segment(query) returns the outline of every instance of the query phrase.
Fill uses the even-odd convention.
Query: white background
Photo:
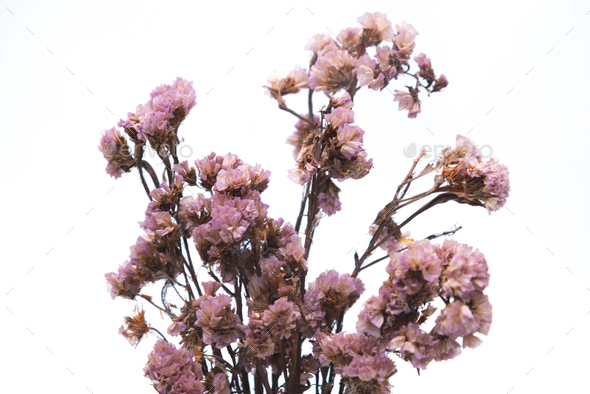
[[[194,81],[198,104],[180,130],[193,151],[190,161],[212,152],[238,154],[246,163],[260,163],[272,172],[270,187],[263,195],[271,216],[295,221],[302,189],[286,178],[287,169],[293,167],[292,147],[284,143],[297,119],[279,109],[261,88],[273,70],[287,71],[296,65],[307,66],[310,54],[303,49],[309,36],[356,25],[356,18],[366,12],[385,12],[394,25],[405,19],[418,30],[416,52],[430,55],[436,73],[444,72],[451,84],[444,92],[423,98],[422,113],[415,120],[398,111],[390,92],[360,91],[356,98],[356,123],[365,130],[365,148],[376,164],[369,177],[341,183],[343,211],[321,221],[310,258],[310,280],[327,268],[349,273],[353,266],[351,247],[364,252],[369,226],[412,163],[402,152],[409,145],[453,145],[457,132],[493,149],[493,155],[509,167],[512,189],[506,208],[489,216],[484,209],[449,203],[429,211],[409,227],[415,239],[449,229],[456,223],[464,228],[453,238],[477,247],[486,255],[492,276],[488,293],[494,308],[493,327],[481,346],[450,361],[431,364],[421,376],[400,360],[392,392],[499,393],[587,392],[588,330],[590,326],[590,267],[588,263],[587,155],[590,148],[589,130],[590,2],[533,1],[292,2],[86,1],[2,1],[0,11],[0,107],[2,155],[2,262],[1,289],[2,391],[9,393],[153,393],[141,370],[156,337],[150,336],[134,350],[117,332],[124,316],[132,312],[134,302],[110,299],[103,276],[128,258],[128,247],[135,242],[147,200],[135,171],[115,181],[104,172],[105,162],[97,148],[101,131],[114,126],[140,103],[148,101],[150,90],[179,76]],[[367,288],[363,299],[376,292],[385,275],[385,261],[360,275]],[[287,97],[287,104],[302,112],[306,109],[303,98]],[[353,331],[360,303],[349,314],[345,326]],[[162,331],[168,324],[153,312],[149,321]],[[413,82],[402,78],[391,90]]]

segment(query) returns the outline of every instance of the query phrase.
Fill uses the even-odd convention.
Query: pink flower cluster
[[[476,333],[488,334],[492,318],[491,304],[483,293],[489,282],[488,268],[485,258],[477,249],[449,240],[440,245],[433,245],[427,240],[411,243],[407,251],[392,255],[387,270],[390,276],[382,285],[377,296],[371,297],[365,304],[357,322],[357,331],[376,338],[391,351],[398,352],[402,358],[412,363],[414,367],[424,369],[431,360],[440,361],[453,358],[461,353],[457,338],[463,338],[462,347],[477,347],[481,342]],[[420,326],[437,310],[431,304],[438,296],[447,304],[436,319],[434,328],[428,333],[421,330]]]
[[[510,191],[509,173],[507,167],[493,158],[487,161],[483,161],[479,149],[467,138],[457,134],[455,150],[446,149],[439,160],[442,166],[439,172],[444,180],[448,182],[452,188],[452,192],[470,199],[482,200],[489,213],[496,211],[504,206]]]
[[[317,279],[309,284],[309,289],[305,294],[305,301],[302,310],[313,331],[322,327],[331,327],[340,314],[344,309],[349,308],[356,302],[365,290],[364,285],[360,279],[351,277],[349,274],[341,274],[331,269],[320,274]]]
[[[162,340],[158,340],[153,349],[148,356],[148,361],[144,369],[145,376],[151,380],[155,388],[159,393],[172,394],[203,394],[205,391],[205,387],[201,381],[203,378],[203,373],[200,365],[194,361],[192,356],[188,350],[184,349],[177,349],[174,345]]]
[[[196,312],[197,318],[195,325],[201,327],[203,331],[203,342],[214,346],[219,349],[224,348],[239,339],[242,335],[242,325],[240,320],[231,307],[232,298],[225,294],[214,295],[221,285],[216,282],[208,282],[206,286],[206,294],[196,300],[200,309]]]
[[[339,189],[330,178],[342,181],[350,178],[359,179],[367,175],[373,166],[372,159],[367,159],[367,154],[363,147],[363,139],[364,131],[359,126],[353,125],[354,121],[353,103],[349,94],[345,91],[340,97],[331,99],[329,110],[324,117],[327,123],[325,134],[330,138],[329,148],[319,149],[320,137],[310,138],[311,133],[302,145],[297,157],[297,167],[289,171],[289,178],[295,182],[302,185],[311,180],[314,175],[323,172],[322,168],[330,168],[329,176],[323,175],[321,181],[322,187],[318,193],[320,209],[329,216],[335,213],[341,209],[341,204],[338,197]]]
[[[322,333],[318,331],[315,336],[317,340],[314,346],[314,354],[319,360],[322,366],[327,366],[333,363],[337,373],[341,374],[346,385],[350,388],[352,393],[390,394],[389,378],[397,372],[394,362],[387,356],[385,347],[374,338],[360,334],[339,333],[331,335]]]
[[[135,162],[129,150],[126,139],[117,129],[113,128],[108,130],[104,130],[100,141],[99,150],[103,153],[103,157],[107,160],[106,172],[112,177],[116,179],[120,177],[124,173],[129,172],[135,164]]]
[[[149,101],[144,105],[139,104],[135,113],[128,113],[127,120],[120,120],[118,126],[124,128],[134,141],[140,140],[142,141],[149,140],[154,148],[158,149],[160,144],[168,142],[170,138],[176,138],[176,129],[189,112],[196,104],[196,96],[191,82],[178,77],[172,85],[161,85],[151,92]]]

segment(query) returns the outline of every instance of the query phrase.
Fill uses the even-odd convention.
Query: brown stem
[[[311,121],[310,120],[306,118],[301,116],[294,111],[290,109],[284,105],[279,104],[279,108],[282,110],[283,110],[292,114],[301,120],[313,126],[315,126],[315,122]]]
[[[151,300],[148,296],[141,294],[138,295],[143,298],[149,302],[151,304],[161,311],[166,313],[167,314],[172,318],[173,318],[177,317],[173,314],[164,309],[153,302]]]
[[[256,365],[256,370],[260,377],[263,385],[267,392],[267,394],[273,394],[273,392],[268,381],[268,376],[267,378],[266,370],[262,367],[262,363],[260,359],[257,358]]]
[[[199,296],[202,296],[203,294],[200,288],[198,281],[197,276],[194,270],[194,265],[193,265],[189,249],[188,243],[186,237],[183,236],[184,245],[187,252],[187,256],[189,260],[189,266],[188,264],[189,271],[194,282]]]
[[[150,164],[150,163],[144,160],[141,160],[141,164],[143,168],[147,171],[151,178],[155,186],[157,189],[160,185],[158,178],[153,168]]]
[[[305,208],[305,205],[307,201],[309,194],[309,190],[312,182],[308,182],[306,186],[306,189],[305,194],[302,200],[299,213],[297,219],[295,227],[295,232],[299,233],[300,228]]]
[[[143,152],[143,144],[136,144],[135,147],[135,160],[143,187],[150,201],[152,201],[152,197],[150,196],[150,192],[149,187],[148,187],[143,174],[142,160]]]
[[[314,90],[310,88],[309,87],[308,100],[309,121],[316,123],[314,121],[313,111],[313,107],[312,96],[314,92]]]

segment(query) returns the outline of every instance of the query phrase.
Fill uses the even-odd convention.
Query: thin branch
[[[143,294],[140,294],[138,295],[146,300],[155,307],[161,311],[164,312],[170,316],[170,317],[175,318],[176,316],[170,312],[169,312],[156,304],[147,296]]]
[[[169,342],[166,338],[161,332],[156,329],[152,327],[149,327],[150,330],[154,331],[160,335],[162,339],[166,341],[167,342]]]
[[[290,109],[284,105],[279,104],[279,108],[282,110],[283,110],[292,114],[301,120],[313,126],[315,126],[315,122],[313,122],[306,118],[301,116],[294,111]]]
[[[160,187],[160,183],[156,174],[153,168],[150,163],[144,160],[141,160],[142,167],[147,171],[151,178],[156,188]]]

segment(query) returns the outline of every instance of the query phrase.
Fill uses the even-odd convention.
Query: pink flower
[[[444,74],[441,74],[436,81],[434,86],[433,88],[433,92],[437,92],[448,86],[448,81]]]
[[[356,76],[360,87],[365,86],[370,84],[374,80],[375,76],[375,72],[376,62],[370,58],[366,53],[358,59],[356,65],[357,67],[356,72]]]
[[[347,28],[343,30],[338,34],[336,38],[342,45],[342,49],[346,49],[350,54],[356,52],[357,47],[360,43],[362,37],[363,29],[355,27],[353,28]]]
[[[347,50],[331,49],[321,55],[311,69],[310,73],[309,86],[317,92],[322,91],[333,94],[342,89],[348,90],[355,81],[357,68],[357,60],[351,56]]]
[[[288,94],[293,94],[297,93],[302,89],[308,87],[308,71],[300,67],[296,67],[295,69],[289,72],[286,76],[282,76],[275,72],[269,79],[267,88],[270,95],[281,102],[282,101],[281,96]]]
[[[203,341],[207,344],[215,345],[216,348],[220,349],[225,347],[238,340],[241,336],[239,329],[241,325],[239,318],[234,312],[230,305],[232,298],[225,294],[221,294],[200,303],[200,310],[196,311],[197,316],[197,320],[195,324],[203,329]]]
[[[174,336],[178,336],[180,332],[183,332],[186,328],[186,324],[182,322],[177,322],[175,321],[168,327],[167,332],[169,335]]]
[[[434,72],[432,68],[431,61],[423,52],[417,56],[413,59],[418,63],[419,69],[420,67],[419,75],[427,81],[429,86],[435,81],[435,76]]]
[[[262,315],[257,313],[250,313],[248,325],[245,327],[246,337],[246,346],[250,347],[254,352],[254,356],[261,358],[274,354],[274,346],[273,337],[270,332],[273,331],[266,328],[262,319]],[[249,353],[253,353],[248,351],[247,351]]]
[[[196,104],[196,98],[192,83],[181,78],[177,78],[172,85],[160,85],[150,94],[151,98],[145,105],[138,105],[136,113],[128,113],[128,119],[119,121],[118,125],[125,128],[126,131],[133,139],[144,140],[148,139],[156,151],[161,144],[166,142],[171,132],[174,133],[176,129]]]
[[[203,394],[205,388],[201,381],[204,378],[200,364],[194,361],[191,353],[186,349],[177,349],[174,345],[162,340],[158,340],[153,349],[148,356],[148,361],[144,368],[145,376],[149,378],[158,392],[172,394]]]
[[[135,161],[129,151],[126,139],[121,135],[119,131],[114,128],[103,131],[101,140],[100,141],[99,150],[103,153],[103,157],[107,160],[106,172],[115,179],[119,178],[122,174],[130,171],[135,164]]]
[[[105,274],[107,281],[108,290],[112,298],[113,299],[118,296],[130,299],[134,299],[137,294],[141,291],[141,289],[145,284],[140,278],[136,268],[129,261],[125,261],[119,268],[117,273],[109,273]]]
[[[489,276],[487,263],[482,253],[478,250],[464,244],[457,244],[454,248],[452,255],[448,257],[446,267],[441,285],[442,289],[447,296],[457,296],[464,300],[469,300],[475,291],[481,292],[486,288],[489,282]],[[444,246],[449,241],[445,241]]]
[[[399,101],[399,111],[405,110],[409,110],[408,117],[411,118],[416,118],[418,113],[420,112],[420,102],[418,98],[418,89],[409,87],[409,92],[405,92],[397,90],[395,90],[394,95],[394,101]]]
[[[429,334],[421,330],[419,324],[409,323],[408,326],[402,328],[397,336],[389,343],[388,348],[394,351],[399,351],[402,358],[407,361],[410,361],[415,368],[426,369],[427,365],[434,359],[434,352],[432,347],[433,343],[433,337]]]
[[[341,96],[337,98],[335,97],[331,97],[329,107],[332,108],[336,108],[343,107],[341,108],[351,109],[354,105],[348,92],[344,92]]]
[[[306,44],[305,49],[310,50],[320,55],[330,50],[339,48],[334,41],[329,35],[325,34],[317,34],[310,38]]]
[[[288,301],[287,297],[282,297],[275,301],[268,309],[263,312],[262,319],[264,325],[274,331],[278,338],[290,338],[294,329],[295,329],[297,320],[300,316],[299,308],[292,302]]]
[[[342,154],[349,160],[360,152],[362,151],[362,146],[364,131],[360,127],[347,124],[345,124],[337,130],[337,138],[338,142],[336,146],[340,148]]]
[[[397,32],[393,38],[393,43],[395,44],[396,48],[395,48],[402,63],[406,64],[412,53],[415,46],[415,38],[418,33],[413,27],[412,25],[407,23],[404,20],[401,25],[396,25]]]
[[[461,301],[456,300],[446,306],[446,307],[438,317],[434,329],[436,333],[455,339],[467,335],[472,334],[478,330],[479,325],[469,307]]]
[[[305,305],[302,309],[307,321],[310,323],[313,329],[319,328],[323,325],[331,327],[340,312],[345,308],[351,307],[359,298],[365,290],[364,285],[360,279],[351,277],[349,274],[341,274],[331,269],[320,274],[314,282],[309,283],[309,289],[305,295]]]
[[[341,107],[339,108],[332,109],[331,113],[325,116],[326,121],[328,121],[332,126],[332,127],[336,129],[346,124],[354,123],[354,111],[346,108]]]
[[[296,159],[301,149],[305,140],[315,127],[307,122],[300,119],[295,125],[296,131],[287,139],[287,143],[288,143],[294,146],[294,156]],[[314,115],[314,122],[319,124],[320,118],[316,115]],[[307,115],[302,115],[300,116],[304,117]]]
[[[498,210],[504,206],[510,190],[509,175],[507,167],[499,163],[496,158],[492,158],[485,162],[478,163],[472,170],[467,172],[473,177],[484,177],[484,181],[485,185],[483,191],[490,195],[484,199],[486,208],[490,213]]]
[[[387,18],[386,15],[378,12],[372,13],[367,12],[357,19],[362,26],[364,31],[363,32],[367,46],[378,45],[383,40],[391,40],[393,36],[393,29],[390,22]]]

